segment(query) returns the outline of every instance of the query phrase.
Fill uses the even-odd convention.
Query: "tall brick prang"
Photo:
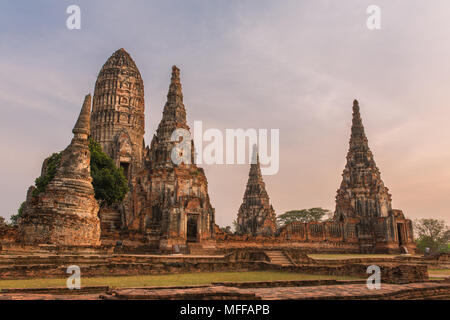
[[[111,57],[107,60],[99,72],[95,86],[91,119],[92,123],[91,130],[91,137],[101,145],[103,151],[113,159],[117,167],[121,167],[129,183],[130,190],[134,190],[135,186],[134,176],[142,169],[145,147],[144,135],[145,131],[145,117],[144,84],[140,72],[130,54],[122,48],[113,53]],[[109,207],[102,207],[100,215],[104,232],[116,231],[124,228],[133,223],[136,217],[135,202],[129,193],[122,203]]]
[[[95,86],[93,102],[91,135],[93,139],[101,144],[103,150],[115,161],[116,165],[123,168],[127,179],[131,180],[132,175],[142,166],[144,147],[145,120],[144,111],[144,84],[140,73],[135,63],[129,54],[123,48],[116,51],[106,62],[100,70]]]
[[[380,171],[376,165],[373,155],[368,145],[368,140],[365,134],[364,127],[362,123],[358,101],[354,99],[353,106],[353,115],[349,150],[347,156],[347,163],[342,175],[343,179],[340,187],[337,192],[335,218],[341,219],[344,217],[386,217],[392,208],[391,201],[391,197],[381,178]]]
[[[333,221],[342,223],[346,240],[353,237],[357,238],[362,252],[404,252],[408,251],[413,252],[415,248],[412,224],[411,220],[406,219],[402,211],[392,209],[392,201],[390,193],[382,181],[380,171],[376,165],[366,137],[360,113],[359,101],[353,100],[353,113],[351,133],[347,162],[343,172],[341,185],[337,192],[336,201],[336,208]]]

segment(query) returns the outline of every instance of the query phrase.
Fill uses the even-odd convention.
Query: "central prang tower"
[[[98,76],[95,86],[91,119],[91,137],[101,144],[103,150],[112,157],[116,164],[124,169],[125,176],[130,180],[142,165],[143,159],[145,125],[144,108],[144,84],[140,73],[135,63],[129,54],[123,48],[116,51],[104,64]]]

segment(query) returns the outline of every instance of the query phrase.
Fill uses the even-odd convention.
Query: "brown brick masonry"
[[[277,270],[287,272],[340,276],[354,276],[364,278],[368,277],[367,271],[368,264],[348,264],[335,266],[319,265],[289,266],[280,266],[265,262],[245,262],[241,261],[233,262],[208,262],[204,261],[194,262],[185,261],[183,262],[166,262],[144,263],[117,262],[109,263],[80,264],[81,272],[82,276],[88,277],[117,275],[116,276],[162,274],[205,272],[248,271]],[[40,264],[32,264],[28,265],[6,265],[0,266],[0,279],[56,278],[63,278],[67,277],[66,272],[68,265]],[[382,281],[386,283],[407,283],[428,280],[427,266],[409,265],[380,264]]]
[[[362,300],[377,300],[438,299],[442,300],[450,298],[450,283],[443,281],[428,282],[405,284],[382,284],[381,289],[377,290],[369,290],[365,284],[360,281],[334,281],[315,280],[311,281],[289,281],[232,283],[195,286],[161,287],[125,288],[112,290],[105,286],[91,287],[86,287],[79,290],[70,290],[66,288],[6,289],[0,290],[0,300],[51,300],[55,299],[76,300],[91,300],[95,299],[116,300],[177,300],[181,299],[198,300],[261,300]]]

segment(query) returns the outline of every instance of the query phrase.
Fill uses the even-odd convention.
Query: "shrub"
[[[91,139],[89,145],[91,156],[91,175],[93,179],[92,185],[93,184],[95,192],[95,198],[99,201],[101,205],[105,204],[110,205],[122,202],[128,191],[128,182],[124,175],[122,168],[117,168],[112,159],[107,154],[103,152],[100,144]]]

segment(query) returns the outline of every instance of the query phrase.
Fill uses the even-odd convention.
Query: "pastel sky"
[[[6,218],[15,213],[25,197],[27,189],[39,174],[43,159],[53,152],[61,150],[70,143],[72,129],[85,94],[93,91],[96,77],[105,60],[117,49],[123,47],[133,56],[144,78],[146,105],[146,141],[148,145],[161,117],[169,83],[171,66],[175,64],[180,68],[189,124],[201,119],[205,128],[280,128],[280,169],[277,175],[264,177],[269,195],[278,215],[288,210],[322,206],[333,211],[336,192],[341,180],[350,133],[352,100],[358,98],[370,146],[385,183],[393,196],[393,206],[404,211],[409,218],[433,217],[450,221],[449,201],[450,191],[450,2],[446,0],[423,1],[409,0],[291,0],[253,0],[85,1],[35,1],[1,0],[0,5],[0,177],[0,214]],[[248,175],[249,165],[205,166],[212,205],[216,208],[216,221],[221,226],[230,225],[240,206]],[[371,3],[381,7],[381,30],[371,31],[366,26],[366,9]],[[81,7],[81,30],[67,30],[65,23],[67,18],[66,9],[71,3]]]

